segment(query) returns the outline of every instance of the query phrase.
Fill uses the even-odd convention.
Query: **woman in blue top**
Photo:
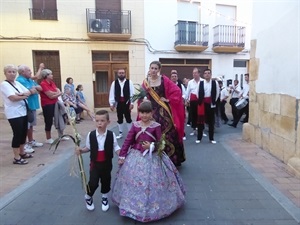
[[[80,84],[79,84],[76,89],[77,92],[76,93],[77,104],[84,110],[87,111],[88,116],[93,120],[94,120],[94,115],[88,107],[86,103],[86,101],[84,95],[82,91],[83,91],[83,86]]]
[[[75,87],[73,83],[73,78],[69,77],[66,79],[66,84],[64,86],[64,91],[65,93],[67,89],[70,89],[71,93],[71,94],[74,98],[76,95],[75,91]]]

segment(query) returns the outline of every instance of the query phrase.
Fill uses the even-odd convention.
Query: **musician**
[[[238,111],[238,115],[237,118],[234,119],[233,123],[229,124],[228,125],[232,127],[236,128],[237,125],[243,114],[245,113],[246,115],[245,119],[241,122],[248,122],[249,112],[249,75],[248,73],[244,75],[245,81],[244,87],[243,88],[242,95],[240,99],[246,99],[247,103],[247,105]]]
[[[229,92],[231,95],[230,103],[232,110],[233,121],[238,118],[239,113],[238,109],[235,106],[236,103],[239,99],[242,93],[241,89],[238,84],[239,84],[239,82],[238,80],[234,80],[234,85],[232,86],[230,86],[230,92]]]

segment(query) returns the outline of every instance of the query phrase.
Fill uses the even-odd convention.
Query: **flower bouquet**
[[[161,158],[164,153],[164,151],[166,144],[166,137],[164,133],[163,133],[160,139],[156,144],[157,151],[157,155]]]
[[[133,103],[137,100],[143,100],[147,95],[147,91],[139,84],[134,84],[135,86],[135,91],[134,95],[130,98],[131,103]]]

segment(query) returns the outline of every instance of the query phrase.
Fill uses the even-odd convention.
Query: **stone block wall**
[[[250,70],[249,117],[249,122],[243,125],[243,139],[256,144],[266,151],[273,155],[283,162],[288,165],[291,170],[296,175],[300,177],[300,100],[295,97],[283,94],[274,94],[256,93],[256,89],[255,86],[259,76],[259,59],[255,58],[256,46],[256,40],[251,41],[250,65],[249,72]]]

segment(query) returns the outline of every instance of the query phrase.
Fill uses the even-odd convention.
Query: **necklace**
[[[155,79],[150,78],[149,81],[151,87],[156,87],[160,85],[161,80],[160,79],[159,80],[160,76],[156,76],[158,77]]]

